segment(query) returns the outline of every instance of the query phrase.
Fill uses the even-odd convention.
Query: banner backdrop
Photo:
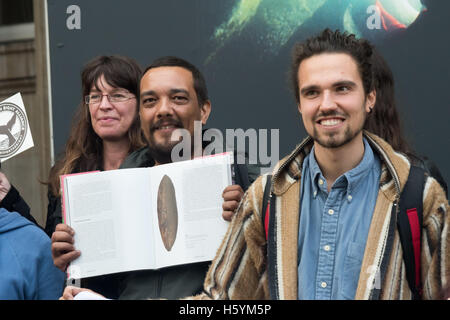
[[[306,136],[287,77],[292,46],[297,42],[317,33],[326,27],[344,30],[366,38],[376,45],[391,67],[395,76],[398,107],[407,137],[417,152],[430,157],[437,165],[448,183],[450,176],[449,148],[450,70],[448,33],[450,29],[450,1],[438,0],[235,0],[220,1],[200,0],[154,0],[150,1],[128,0],[47,0],[48,12],[54,145],[56,155],[62,151],[69,132],[72,116],[81,99],[80,73],[84,64],[94,56],[106,54],[119,54],[135,58],[144,68],[159,56],[172,55],[184,58],[198,66],[205,75],[212,103],[212,113],[207,126],[220,129],[279,129],[279,158],[284,157]]]

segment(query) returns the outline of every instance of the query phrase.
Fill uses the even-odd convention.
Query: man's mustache
[[[324,117],[338,117],[347,118],[347,115],[343,113],[338,112],[334,110],[329,111],[321,112],[314,117],[314,121],[316,121],[321,118]]]
[[[164,119],[160,119],[152,125],[151,124],[150,131],[151,132],[153,132],[163,126],[173,126],[176,128],[183,128],[181,121],[175,120],[174,119],[170,120]]]

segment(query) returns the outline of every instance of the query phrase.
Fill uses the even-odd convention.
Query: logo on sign
[[[18,151],[22,145],[27,134],[27,128],[28,128],[26,116],[22,109],[13,103],[8,102],[0,103],[0,158],[4,158],[9,157]]]

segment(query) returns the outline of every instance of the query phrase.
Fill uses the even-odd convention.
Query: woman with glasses
[[[118,169],[121,164],[128,154],[140,148],[145,146],[143,137],[141,133],[138,108],[138,92],[141,70],[135,61],[126,57],[114,56],[98,56],[86,64],[81,74],[82,86],[82,103],[80,104],[71,129],[70,135],[65,147],[65,151],[50,171],[48,184],[49,188],[48,197],[49,201],[45,231],[52,239],[52,254],[55,265],[61,270],[65,271],[68,263],[79,256],[80,252],[76,251],[72,242],[72,230],[62,223],[60,191],[60,175],[89,171]]]

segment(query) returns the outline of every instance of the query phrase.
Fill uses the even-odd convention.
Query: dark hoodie
[[[10,212],[3,208],[0,208],[0,299],[16,300],[17,299],[32,299],[47,300],[59,298],[62,294],[64,279],[64,274],[54,266],[51,254],[51,242],[47,235],[35,225],[15,212]]]

